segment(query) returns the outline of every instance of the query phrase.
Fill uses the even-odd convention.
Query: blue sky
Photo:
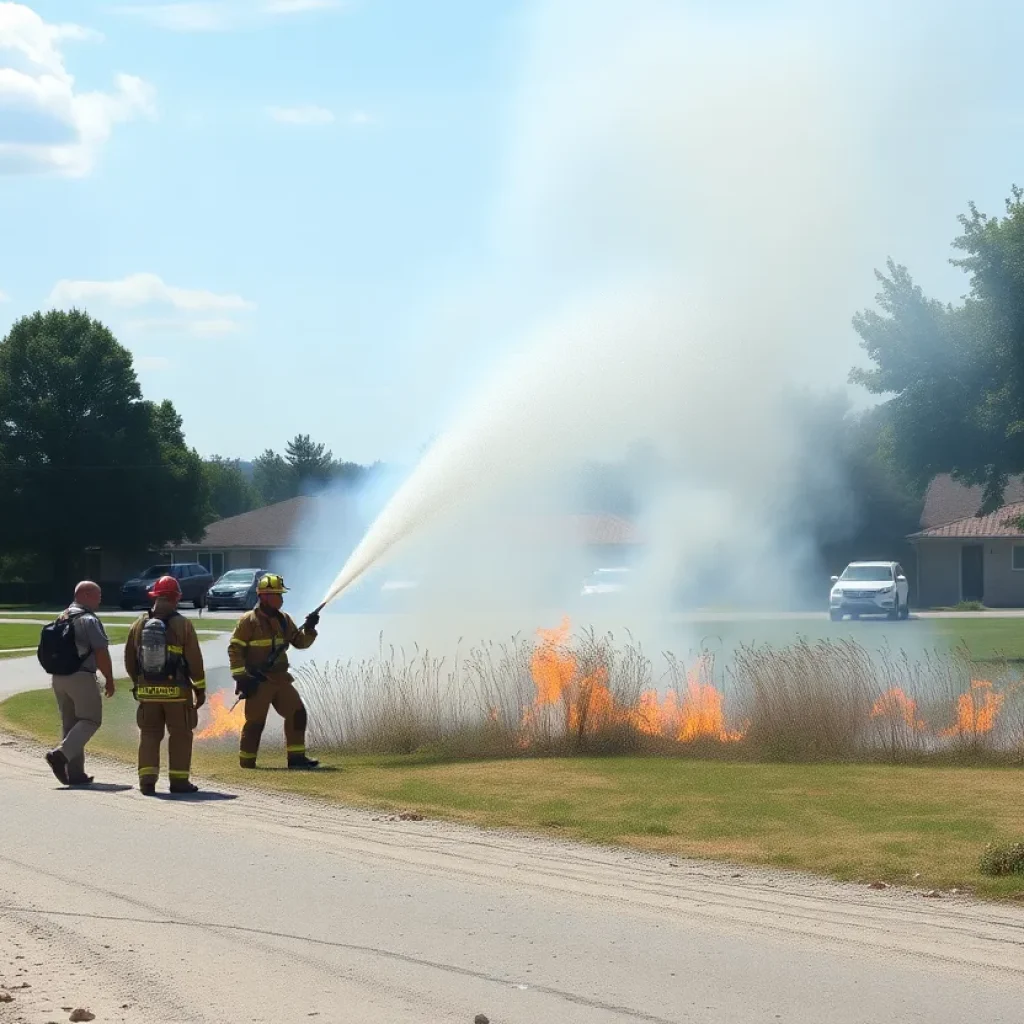
[[[117,72],[144,78],[152,95],[87,156],[91,166],[73,174],[0,172],[0,288],[10,299],[0,307],[0,330],[16,316],[47,304],[58,282],[121,282],[144,273],[160,281],[130,280],[117,305],[104,290],[68,285],[55,298],[80,302],[109,323],[136,355],[145,393],[175,400],[191,440],[202,452],[249,456],[302,430],[328,441],[339,457],[366,459],[393,454],[427,437],[417,383],[403,368],[416,341],[416,317],[473,251],[479,251],[496,156],[496,111],[507,91],[513,4],[370,2],[308,4],[309,9],[262,14],[258,2],[118,5],[94,0],[54,0],[28,5],[50,24],[74,23],[103,36],[58,42],[76,93],[113,90]],[[270,419],[249,411],[257,397],[280,412]],[[161,286],[209,294],[166,296]],[[402,412],[380,415],[392,400]]]
[[[538,5],[508,0],[198,0],[191,3],[43,0],[26,4],[0,1],[0,309],[0,329],[36,308],[76,303],[108,322],[134,354],[146,396],[175,400],[190,440],[202,453],[249,457],[302,431],[327,442],[338,458],[405,458],[438,430],[475,372],[514,330],[519,307],[513,290],[487,309],[493,282],[507,263],[494,252],[507,187],[519,89],[528,76],[530,13]],[[910,0],[884,24],[850,4],[877,50],[856,51],[867,80],[901,84],[879,137],[891,144],[893,197],[887,229],[868,248],[873,266],[891,253],[907,262],[927,286],[952,299],[963,288],[945,264],[957,214],[971,197],[995,212],[1013,180],[1024,180],[1018,63],[1024,16],[1009,0],[921,4]],[[47,89],[17,93],[4,67]],[[736,19],[766,3],[724,5]],[[889,77],[876,78],[871,62],[888,63]],[[864,266],[864,294],[873,292],[869,265]]]

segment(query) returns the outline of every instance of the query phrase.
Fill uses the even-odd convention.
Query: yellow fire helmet
[[[277,574],[266,574],[259,579],[257,586],[257,595],[280,594],[284,594],[288,589],[284,583],[283,577]]]

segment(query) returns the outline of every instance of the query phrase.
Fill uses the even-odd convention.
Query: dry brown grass
[[[1024,688],[1008,663],[973,664],[965,650],[916,658],[885,648],[874,652],[850,639],[739,648],[727,670],[720,670],[706,651],[691,665],[665,652],[659,670],[638,644],[588,632],[569,639],[553,655],[551,645],[518,637],[474,647],[448,661],[415,648],[412,654],[383,647],[373,660],[308,665],[299,671],[310,712],[312,741],[321,747],[348,753],[394,754],[431,753],[447,757],[500,757],[533,755],[657,753],[783,761],[884,760],[888,761],[1020,759],[1024,754]]]

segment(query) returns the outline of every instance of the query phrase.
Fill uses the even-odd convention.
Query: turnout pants
[[[305,736],[307,721],[306,709],[298,692],[289,679],[271,677],[260,682],[257,690],[244,701],[245,719],[240,741],[240,761],[245,764],[255,764],[264,727],[271,707],[283,718],[287,753],[289,758],[305,755]]]
[[[140,731],[139,756],[138,760],[140,784],[155,783],[160,773],[161,744],[166,730],[168,737],[169,777],[171,781],[189,780],[193,740],[193,731],[197,724],[198,714],[189,702],[140,701],[137,711],[137,721]]]
[[[72,780],[85,776],[84,757],[84,747],[100,727],[102,720],[102,700],[96,675],[86,671],[81,671],[68,676],[52,676],[52,686],[62,721],[62,743],[57,749],[61,750],[68,760],[68,774]]]

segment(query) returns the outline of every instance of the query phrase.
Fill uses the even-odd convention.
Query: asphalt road
[[[89,765],[104,785],[92,791],[62,791],[35,747],[0,736],[0,980],[14,1000],[0,1006],[0,1022],[64,1021],[75,1007],[89,1008],[100,1022],[344,1022],[352,1024],[471,1022],[481,1012],[494,1024],[600,1024],[701,1022],[815,1024],[1020,1022],[1024,975],[1024,909],[828,882],[796,875],[642,855],[428,822],[405,821],[242,789],[190,798],[142,798],[130,769],[92,759]],[[0,662],[0,691],[40,684],[37,665],[18,681],[19,661]],[[208,645],[211,664],[219,663],[222,640]]]
[[[2,1013],[23,1008],[25,1021],[55,1020],[59,1008],[85,1006],[101,1020],[190,1022],[343,1020],[350,1024],[471,1022],[481,1012],[496,1024],[583,1024],[695,1022],[830,1024],[878,1022],[1020,1022],[1024,967],[1024,912],[957,899],[938,900],[753,870],[651,857],[425,822],[405,821],[252,792],[206,793],[203,800],[146,799],[132,789],[130,771],[92,762],[108,787],[91,793],[59,790],[37,752],[2,740],[0,770],[3,812],[0,866],[0,970],[5,985],[29,984]]]

